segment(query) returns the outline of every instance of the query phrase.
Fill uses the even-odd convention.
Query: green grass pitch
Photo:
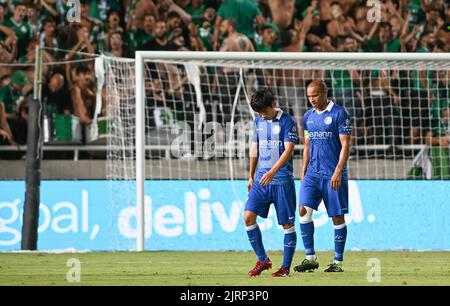
[[[273,285],[290,286],[323,285],[450,285],[450,252],[347,252],[345,258],[344,273],[329,274],[322,272],[332,257],[332,252],[318,252],[320,267],[313,273],[292,273],[288,278],[271,278],[271,272],[278,268],[282,260],[282,252],[268,252],[273,264],[273,270],[263,272],[260,277],[248,278],[247,273],[256,261],[255,254],[248,252],[145,252],[141,253],[127,252],[100,252],[98,253],[80,253],[58,254],[36,253],[0,253],[0,285],[158,285],[169,286],[190,285],[196,286],[211,285],[250,286]],[[77,258],[81,263],[81,281],[77,283],[68,283],[66,276],[70,268],[66,264],[70,258]],[[372,283],[366,279],[371,267],[367,265],[370,258],[377,258],[381,264],[381,281]],[[294,261],[294,265],[299,263],[303,258],[303,253],[297,252]]]

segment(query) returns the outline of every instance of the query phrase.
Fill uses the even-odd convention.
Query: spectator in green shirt
[[[40,33],[42,26],[41,18],[40,17],[40,6],[37,4],[30,4],[27,9],[27,22],[30,28],[31,33],[30,34],[32,38],[33,38],[37,37]]]
[[[438,101],[433,109],[433,114],[431,122],[431,130],[429,127],[425,133],[425,144],[431,145],[430,152],[431,160],[433,167],[433,179],[450,179],[450,101],[447,94],[447,99],[445,99]]]
[[[412,82],[409,94],[411,102],[412,123],[411,136],[414,143],[423,143],[422,139],[424,130],[429,127],[430,110],[435,98],[431,90],[432,80],[432,72],[428,70],[411,70]],[[416,52],[433,52],[435,40],[433,33],[424,33],[419,41],[420,45]]]
[[[256,45],[256,51],[261,52],[270,52],[275,51],[274,48],[274,43],[276,39],[276,34],[273,30],[272,26],[268,25],[265,25],[261,30],[262,41],[261,43]]]
[[[204,5],[202,0],[192,0],[190,6],[189,6],[184,10],[193,17],[195,16],[199,16],[203,15],[206,9],[205,5]]]
[[[130,31],[129,36],[129,45],[131,49],[138,50],[142,50],[144,47],[146,45],[155,39],[155,32],[156,20],[154,16],[150,14],[144,16],[143,23],[143,29],[138,29],[135,31]]]
[[[369,40],[364,44],[363,49],[366,52],[401,52],[401,38],[392,39],[392,26],[388,23],[382,23],[379,25],[378,36]]]
[[[90,10],[90,2],[86,0],[81,0],[81,7],[80,11],[81,17],[81,25],[87,29],[89,34],[89,40],[92,45],[96,48],[101,50],[105,43],[105,39],[103,30],[104,26],[103,22],[90,16],[89,14]]]
[[[13,16],[9,19],[4,22],[4,25],[12,29],[15,33],[18,39],[17,48],[18,46],[18,50],[17,59],[25,55],[28,43],[31,38],[31,30],[29,26],[25,21],[26,14],[27,8],[24,3],[18,3],[15,8]]]
[[[104,30],[102,35],[103,39],[98,39],[97,51],[98,50],[106,50],[110,48],[111,47],[109,44],[110,38],[110,34],[120,32],[123,36],[124,34],[124,30],[120,25],[120,12],[117,10],[112,9],[108,13],[107,20],[105,25]]]
[[[426,132],[426,137],[428,144],[437,145],[448,148],[450,145],[450,124],[449,126],[450,118],[450,102],[447,100],[441,100],[433,110],[431,130]]]
[[[265,22],[264,18],[257,4],[250,0],[224,0],[218,10],[214,30],[214,34],[212,40],[215,51],[219,49],[219,29],[223,20],[232,19],[236,21],[236,32],[243,34],[253,42],[255,37],[254,27],[255,21],[259,26],[263,26]]]
[[[410,31],[411,31],[414,26],[420,24],[424,22],[426,17],[423,9],[421,5],[421,0],[412,0],[406,7],[407,14],[408,13],[411,17],[408,21],[408,27]]]
[[[25,86],[29,84],[28,78],[25,72],[19,70],[11,75],[11,83],[0,90],[0,101],[4,104],[5,108],[5,112],[8,119],[13,118],[15,113],[17,109],[18,103],[20,99],[23,95],[22,90]]]

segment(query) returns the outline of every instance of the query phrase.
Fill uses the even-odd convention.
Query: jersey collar
[[[280,120],[283,114],[283,110],[279,108],[278,107],[277,112],[278,112],[276,118],[278,120]]]
[[[316,113],[321,114],[325,112],[326,111],[330,112],[332,109],[334,105],[334,102],[331,100],[329,100],[329,104],[328,105],[324,111],[317,111],[314,107],[313,109]]]
[[[279,108],[275,109],[277,110],[277,114],[275,118],[271,120],[267,120],[267,121],[272,122],[275,120],[280,120],[283,114],[283,110]]]

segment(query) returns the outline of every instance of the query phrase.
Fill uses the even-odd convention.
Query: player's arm
[[[303,153],[302,167],[301,180],[302,182],[307,172],[307,170],[310,160],[310,147],[309,132],[307,131],[305,131],[304,146]]]
[[[249,163],[250,161],[249,168],[249,175],[248,186],[248,190],[249,192],[253,184],[255,172],[256,172],[256,168],[258,159],[258,143],[252,142],[250,147],[249,156]]]
[[[333,175],[331,179],[331,188],[335,190],[339,189],[341,185],[341,179],[342,173],[348,159],[350,147],[350,137],[352,136],[345,134],[340,134],[339,136],[342,147],[340,152],[339,159],[338,163],[336,167]]]
[[[258,144],[257,123],[257,118],[256,118],[253,124],[253,130],[250,149],[249,152],[249,163],[250,161],[249,170],[249,178],[247,188],[248,186],[248,192],[251,189],[254,181],[254,177],[256,170],[258,159],[258,148],[259,144]]]
[[[295,144],[292,142],[288,142],[284,141],[285,150],[283,153],[280,158],[270,170],[262,176],[261,180],[259,181],[260,185],[265,186],[269,184],[273,179],[275,175],[286,163],[292,156],[294,152],[294,150]]]

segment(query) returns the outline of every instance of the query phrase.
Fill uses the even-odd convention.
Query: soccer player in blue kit
[[[253,269],[248,272],[248,276],[258,276],[263,270],[271,269],[272,264],[264,249],[261,232],[256,221],[257,216],[267,218],[270,205],[274,204],[279,224],[284,227],[284,254],[283,263],[280,269],[271,276],[276,277],[284,277],[289,275],[292,261],[295,252],[297,237],[295,228],[296,195],[294,182],[292,157],[298,138],[296,123],[289,115],[278,108],[273,93],[268,89],[260,89],[252,96],[251,107],[259,115],[255,117],[253,136],[250,151],[250,163],[248,187],[249,194],[244,213],[245,227],[252,247],[258,257],[258,261]]]
[[[294,271],[302,272],[311,271],[319,267],[314,248],[314,224],[312,218],[313,211],[317,209],[323,199],[328,216],[332,218],[334,229],[335,255],[333,261],[324,272],[343,272],[342,264],[347,232],[344,214],[348,213],[348,182],[346,164],[349,155],[350,137],[352,131],[351,122],[348,112],[342,107],[327,99],[328,89],[326,83],[320,80],[313,80],[307,88],[307,96],[313,107],[305,113],[302,123],[305,134],[305,139],[303,155],[303,165],[301,177],[300,202],[300,230],[306,254],[306,257],[300,265],[294,267]]]

